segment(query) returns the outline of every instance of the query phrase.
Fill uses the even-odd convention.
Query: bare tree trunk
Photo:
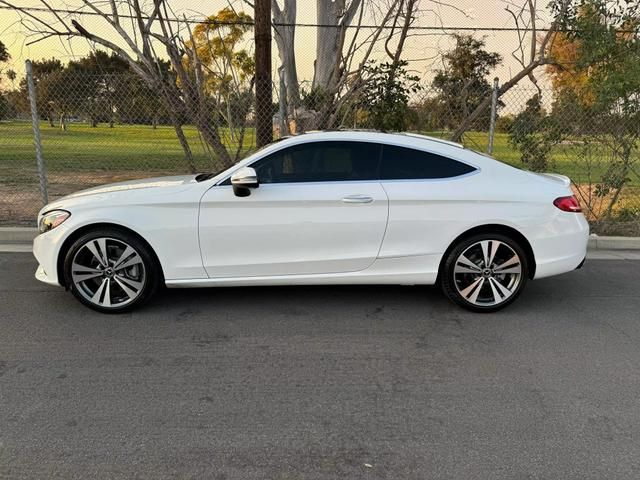
[[[279,77],[280,77],[279,88],[279,135],[281,138],[290,134],[289,127],[288,117],[287,112],[288,112],[286,84],[285,75],[284,71],[285,69],[283,65],[278,69]]]
[[[175,131],[179,142],[184,152],[187,165],[188,168],[191,173],[196,173],[196,168],[192,152],[189,145],[188,141],[185,135],[180,121],[174,111],[169,110],[170,119]]]
[[[605,211],[603,218],[609,220],[611,219],[614,207],[617,203],[622,190],[626,184],[629,174],[631,159],[632,148],[636,141],[635,137],[632,142],[626,142],[623,140],[618,141],[622,146],[622,155],[621,153],[622,161],[621,172],[618,173],[618,176],[623,179],[615,190],[613,195]]]
[[[295,32],[296,10],[296,0],[284,0],[284,4],[282,10],[279,6],[277,0],[272,0],[272,11],[274,23],[275,39],[281,63],[281,67],[284,71],[284,79],[286,87],[286,94],[289,114],[293,113],[298,106],[300,101],[299,84],[296,67],[295,52]]]
[[[211,148],[217,158],[219,168],[227,168],[233,165],[234,163],[229,154],[229,153],[223,144],[219,135],[218,130],[209,111],[202,108],[196,120],[196,125],[204,140]]]
[[[413,16],[419,0],[407,0],[406,2],[403,26],[400,35],[395,51],[392,58],[392,68],[390,74],[390,83],[393,83],[393,81],[401,60],[401,56],[403,51],[405,42],[409,32],[409,30],[414,18]],[[401,3],[398,10],[400,14],[403,7],[402,3]]]
[[[191,118],[202,137],[217,157],[217,160],[221,167],[228,167],[234,165],[228,152],[222,142],[212,115],[212,110],[208,104],[208,98],[200,82],[202,71],[196,55],[194,65],[195,81],[186,71],[182,58],[183,50],[178,50],[174,44],[166,44],[167,52],[176,75],[182,85],[181,92],[176,89],[176,79],[171,79],[168,83],[164,81],[165,94],[164,98],[168,103],[168,109],[172,108],[171,102],[179,102]],[[182,101],[176,100],[182,96]]]
[[[342,54],[345,38],[345,31],[351,22],[362,1],[363,0],[351,0],[350,6],[346,7],[346,0],[317,0],[317,18],[318,24],[316,37],[316,58],[314,68],[313,88],[319,88],[325,91],[334,91],[338,81],[340,73],[339,69],[342,59]]]

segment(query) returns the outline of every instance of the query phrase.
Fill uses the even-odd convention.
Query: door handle
[[[342,202],[345,203],[369,203],[373,202],[373,198],[365,195],[358,194],[356,195],[350,195],[343,198],[342,197]]]

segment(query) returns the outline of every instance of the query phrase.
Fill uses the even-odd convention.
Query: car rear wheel
[[[84,304],[95,310],[108,313],[124,312],[140,305],[149,299],[158,287],[160,272],[153,255],[146,244],[133,234],[118,230],[102,229],[87,233],[74,242],[65,257],[65,280],[73,294]]]
[[[500,234],[480,234],[460,241],[449,253],[443,266],[441,286],[446,296],[459,305],[469,310],[477,312],[492,312],[502,309],[514,301],[524,288],[528,277],[527,258],[521,246],[511,238]]]

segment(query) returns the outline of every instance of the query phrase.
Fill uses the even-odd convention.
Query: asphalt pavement
[[[230,288],[202,290],[166,290],[142,310],[119,316],[98,314],[82,306],[65,291],[40,284],[32,277],[37,264],[29,253],[0,253],[0,479],[176,478],[247,479],[640,479],[640,260],[589,260],[582,270],[554,278],[530,282],[521,298],[506,310],[490,315],[471,314],[452,305],[435,288],[394,286]]]

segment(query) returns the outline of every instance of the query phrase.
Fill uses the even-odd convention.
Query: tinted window
[[[376,144],[360,142],[347,142],[330,141],[303,144],[284,149],[254,163],[252,167],[256,169],[260,183],[275,183],[374,180],[378,178],[380,155],[380,146]]]
[[[381,179],[433,179],[454,177],[474,171],[475,168],[463,163],[438,155],[427,152],[401,147],[385,145],[383,148],[383,154],[381,170]]]

